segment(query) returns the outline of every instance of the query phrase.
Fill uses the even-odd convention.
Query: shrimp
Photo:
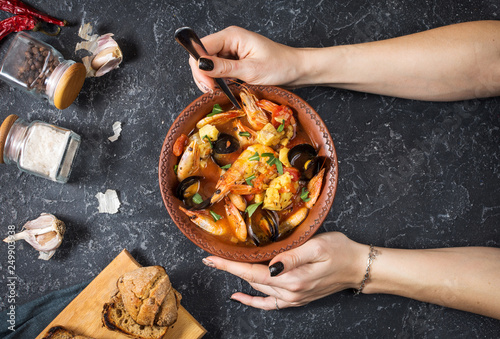
[[[313,207],[317,200],[320,194],[325,170],[324,168],[314,176],[309,182],[307,188],[309,192],[309,196],[307,197],[311,199],[305,203],[305,205],[309,210]]]
[[[248,185],[233,185],[230,190],[230,194],[242,196],[240,195],[249,195],[258,194],[264,192],[264,189]]]
[[[292,109],[288,106],[284,105],[279,105],[266,99],[262,99],[257,102],[257,106],[258,106],[264,110],[270,112],[272,116],[271,118],[271,122],[276,129],[282,124],[284,125],[284,130],[288,130],[291,125],[291,133],[287,134],[287,138],[292,139],[296,135],[297,125],[295,118],[294,118]]]
[[[230,193],[229,192],[228,197],[231,201],[237,208],[239,210],[243,212],[245,211],[247,204],[246,200],[240,195],[232,193]]]
[[[244,126],[240,119],[238,119],[233,122],[233,125],[236,130],[236,136],[240,143],[240,146],[243,147],[247,145],[251,145],[255,143],[255,140],[257,136],[257,133],[252,129],[246,126]]]
[[[243,242],[246,241],[247,235],[247,228],[245,222],[238,209],[231,201],[227,196],[224,200],[225,204],[224,205],[228,222],[234,234],[238,240]]]
[[[307,207],[303,207],[298,210],[292,214],[288,216],[286,220],[281,223],[280,224],[278,230],[279,228],[279,236],[281,236],[285,235],[290,231],[302,223],[306,218],[308,216],[309,210]]]
[[[243,109],[245,111],[248,121],[253,129],[258,131],[262,129],[269,121],[269,120],[266,114],[257,104],[257,98],[247,90],[243,89],[240,93],[240,97],[242,101]]]
[[[186,178],[195,174],[199,170],[200,166],[200,151],[197,142],[193,140],[185,149],[180,160],[178,164],[177,173],[177,177],[180,182]]]
[[[245,112],[241,110],[231,110],[226,112],[213,115],[214,116],[208,116],[200,120],[196,125],[197,128],[200,129],[204,126],[208,124],[214,125],[218,125],[226,123],[232,120],[233,119],[245,116]]]
[[[214,235],[224,235],[227,231],[221,224],[217,224],[209,214],[206,210],[196,211],[191,211],[186,209],[179,205],[179,209],[187,215],[192,222],[204,230]]]
[[[267,158],[260,155],[264,153],[271,153],[276,155],[276,152],[272,148],[258,144],[254,144],[243,151],[240,155],[227,171],[222,175],[216,185],[216,190],[211,199],[212,204],[219,201],[230,192],[232,186],[240,184],[248,177],[255,173],[263,171],[270,167],[266,162]],[[248,160],[255,156],[255,152],[259,155],[259,160]]]

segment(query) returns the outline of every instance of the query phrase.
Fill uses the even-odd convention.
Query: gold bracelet
[[[370,245],[370,250],[369,255],[367,261],[367,265],[365,274],[360,286],[356,291],[355,289],[354,295],[359,295],[362,291],[370,277],[370,272],[373,261],[376,257],[378,255],[378,251],[374,249],[374,245]]]

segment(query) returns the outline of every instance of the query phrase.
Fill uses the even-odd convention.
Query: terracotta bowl
[[[264,98],[280,104],[288,105],[293,109],[300,123],[309,135],[321,155],[328,157],[331,163],[324,179],[322,193],[305,221],[300,225],[287,237],[280,241],[259,247],[244,247],[223,242],[216,237],[204,231],[191,222],[185,214],[180,211],[179,206],[183,203],[174,196],[178,181],[173,171],[174,165],[178,163],[178,158],[172,154],[172,147],[176,139],[183,133],[187,135],[194,129],[197,122],[212,110],[213,105],[218,103],[222,105],[229,104],[229,101],[222,92],[218,91],[212,94],[205,94],[196,99],[180,113],[169,130],[163,144],[159,162],[159,183],[164,203],[172,219],[184,235],[199,247],[214,255],[233,260],[247,262],[259,262],[268,261],[281,252],[289,250],[301,245],[315,233],[327,216],[333,202],[338,182],[338,167],[336,153],[332,139],[327,128],[322,120],[312,107],[296,95],[279,87],[244,85],[260,99]],[[233,85],[231,87],[237,98],[241,87]]]

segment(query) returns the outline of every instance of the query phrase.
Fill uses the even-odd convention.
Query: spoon
[[[197,35],[192,28],[188,27],[184,27],[177,29],[174,36],[177,42],[188,51],[193,58],[198,61],[201,56],[207,56],[208,53],[201,41]],[[220,88],[226,95],[236,108],[241,109],[241,107],[237,100],[225,82],[222,78],[214,78],[214,79]]]

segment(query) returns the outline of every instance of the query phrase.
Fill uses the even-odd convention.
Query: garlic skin
[[[82,61],[86,68],[87,72],[87,77],[99,77],[118,67],[123,60],[123,55],[121,49],[113,38],[114,34],[108,33],[100,36],[96,34],[92,34],[92,26],[88,23],[81,25],[78,36],[85,40],[76,44],[75,52],[82,49],[87,51],[92,55],[82,58]]]
[[[38,258],[44,260],[49,260],[54,254],[57,248],[61,245],[66,229],[65,223],[56,218],[53,214],[43,213],[37,219],[29,221],[23,226],[23,231],[8,237],[3,240],[5,242],[9,242],[21,240],[25,240],[27,242],[40,253]]]

